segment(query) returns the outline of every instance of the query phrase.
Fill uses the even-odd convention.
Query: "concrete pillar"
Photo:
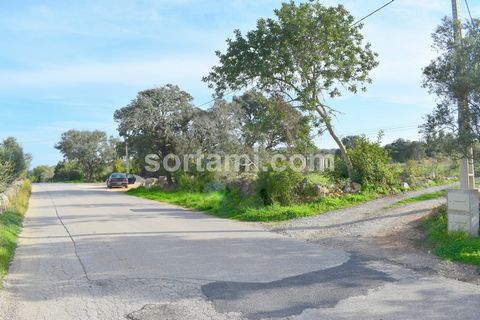
[[[466,232],[473,236],[479,236],[479,191],[476,189],[453,189],[448,191],[447,199],[448,209],[448,231],[461,231]]]

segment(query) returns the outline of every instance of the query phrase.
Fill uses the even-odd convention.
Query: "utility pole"
[[[126,161],[126,165],[127,173],[131,172],[130,171],[129,155],[128,150],[128,144],[126,140],[125,143],[125,147]]]
[[[462,152],[460,162],[460,188],[465,189],[474,189],[475,187],[474,165],[473,158],[473,150],[471,146],[465,148],[464,152]],[[457,102],[458,104],[458,117],[459,137],[466,137],[470,130],[469,118],[468,97],[463,98],[459,98]],[[454,41],[460,46],[463,37],[459,10],[460,10],[459,0],[452,0],[452,11],[454,26]],[[460,70],[466,66],[460,66],[456,67]]]
[[[447,195],[448,213],[448,232],[459,231],[466,232],[473,236],[478,236],[479,232],[479,223],[480,219],[479,210],[479,190],[473,188],[475,187],[473,164],[473,153],[472,146],[465,145],[461,150],[460,175],[460,189],[455,189],[449,190]],[[469,135],[470,131],[470,115],[468,103],[468,92],[463,92],[459,91],[457,99],[458,107],[458,133],[460,141]],[[462,44],[462,35],[461,22],[459,16],[459,0],[452,0],[452,4],[454,31],[454,38],[456,47],[455,50],[458,50]],[[459,77],[466,66],[464,64],[465,62],[460,59],[456,58],[456,72],[455,77]]]

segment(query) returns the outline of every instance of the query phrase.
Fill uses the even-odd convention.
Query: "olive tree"
[[[126,140],[133,155],[143,160],[147,154],[158,154],[164,157],[169,154],[181,154],[181,150],[190,143],[189,134],[193,117],[197,110],[191,104],[193,97],[175,85],[168,84],[162,87],[150,89],[139,92],[135,98],[128,105],[117,110],[114,115],[114,119],[118,124],[118,133]],[[170,173],[165,172],[170,182],[172,182]]]
[[[359,90],[366,90],[365,84],[370,83],[369,72],[377,65],[376,56],[369,43],[365,44],[361,32],[362,24],[354,24],[354,17],[341,5],[334,7],[327,7],[316,1],[300,4],[292,2],[282,4],[281,8],[274,11],[275,18],[259,19],[256,28],[245,35],[236,29],[234,39],[227,39],[227,49],[225,53],[216,52],[219,62],[204,79],[215,90],[217,95],[221,96],[228,90],[239,90],[251,87],[270,93],[283,94],[303,112],[314,115],[321,132],[327,131],[337,144],[348,170],[348,175],[352,177],[352,163],[340,138],[334,130],[332,119],[338,111],[327,103],[327,98],[339,97],[343,92],[355,93]]]
[[[61,135],[61,139],[55,146],[63,155],[66,160],[76,162],[84,174],[87,181],[92,182],[97,174],[101,173],[113,160],[116,156],[115,151],[115,147],[108,138],[105,132],[96,130],[94,131],[89,131],[69,130]]]

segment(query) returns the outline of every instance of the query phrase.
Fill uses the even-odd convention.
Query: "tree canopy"
[[[0,192],[4,189],[13,181],[24,174],[30,165],[31,155],[24,153],[23,149],[18,143],[16,139],[12,137],[6,137],[0,144]]]
[[[334,7],[325,7],[318,1],[312,1],[298,5],[292,2],[282,4],[281,8],[274,11],[275,18],[258,20],[256,29],[244,35],[236,29],[234,39],[227,39],[227,49],[225,53],[217,52],[219,62],[204,79],[215,90],[217,95],[221,96],[228,90],[239,90],[252,87],[265,92],[281,94],[302,111],[315,115],[316,124],[321,126],[321,131],[327,130],[339,147],[349,172],[349,176],[352,177],[352,165],[345,148],[333,129],[332,118],[336,114],[336,110],[327,104],[326,97],[339,97],[343,91],[356,93],[359,89],[366,90],[365,85],[370,82],[369,73],[377,64],[376,55],[371,49],[369,44],[364,44],[360,24],[354,24],[354,17],[341,5]]]
[[[115,151],[115,147],[108,138],[106,133],[99,130],[91,131],[70,130],[62,134],[61,139],[56,145],[55,148],[61,152],[66,160],[76,162],[85,174],[85,177],[88,182],[92,182],[97,174],[99,174],[112,162],[116,155]]]
[[[216,99],[210,108],[203,110],[192,105],[190,95],[173,84],[162,87],[141,91],[131,103],[115,112],[115,120],[119,125],[119,134],[125,138],[132,153],[139,159],[145,159],[145,155],[154,154],[164,157],[171,153],[178,155],[195,154],[199,151],[203,153],[230,154],[250,153],[256,147],[267,151],[291,149],[306,151],[313,146],[310,135],[310,118],[303,115],[280,95],[267,97],[259,92],[248,92],[228,102],[223,99]],[[161,172],[171,180],[169,172]],[[143,162],[140,167],[144,168]]]
[[[177,86],[169,84],[163,87],[150,89],[139,92],[135,99],[128,105],[117,110],[114,115],[114,119],[118,124],[118,129],[120,136],[124,137],[129,146],[131,151],[140,159],[144,159],[147,154],[158,154],[165,156],[171,153],[177,153],[180,149],[185,147],[189,142],[187,135],[191,127],[192,119],[197,110],[191,105],[192,97],[188,93],[182,90]]]
[[[471,145],[480,138],[480,20],[476,19],[458,26],[450,18],[445,18],[432,36],[434,43],[434,48],[439,55],[423,70],[424,76],[423,86],[438,97],[438,104],[434,111],[426,117],[426,123],[421,127],[427,139],[434,141],[446,133],[452,133],[456,140],[456,150],[463,152],[465,146]],[[460,122],[465,130],[460,130],[458,118],[459,104],[463,110],[465,117]],[[463,38],[455,39],[455,27],[463,32]]]

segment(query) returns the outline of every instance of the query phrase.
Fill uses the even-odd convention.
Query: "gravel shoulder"
[[[262,223],[261,225],[268,230],[294,238],[316,243],[373,259],[400,265],[424,275],[439,275],[444,277],[480,285],[480,268],[472,266],[442,260],[431,254],[425,245],[423,232],[419,228],[419,224],[422,218],[429,214],[433,208],[445,203],[445,198],[416,202],[387,208],[393,204],[404,199],[427,193],[455,187],[455,183],[450,185],[438,186],[391,196],[379,199],[353,207],[329,212],[318,216],[278,223]]]

